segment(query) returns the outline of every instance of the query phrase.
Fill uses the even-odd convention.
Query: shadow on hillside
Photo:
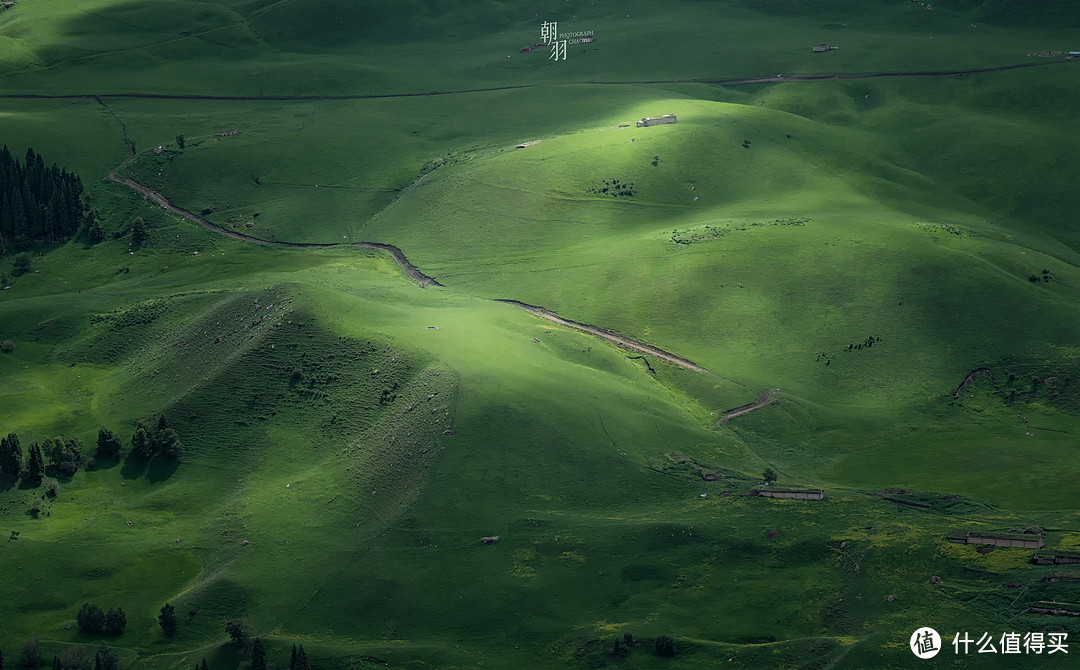
[[[89,463],[85,469],[88,472],[111,469],[121,464],[120,459],[95,458],[91,463]]]
[[[129,453],[123,461],[121,473],[123,479],[136,479],[142,476],[147,469],[149,462],[148,460]]]
[[[44,477],[37,480],[28,480],[24,478],[19,481],[18,488],[21,491],[32,490],[41,487],[44,482]]]
[[[152,483],[157,483],[166,480],[174,474],[180,464],[176,461],[160,458],[156,458],[151,460],[146,472],[147,479]]]
[[[16,480],[5,474],[0,474],[0,492],[6,492],[10,490],[15,487]]]

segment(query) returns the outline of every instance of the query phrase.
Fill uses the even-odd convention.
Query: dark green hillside
[[[27,641],[39,637],[43,663],[115,647],[121,670],[260,669],[258,655],[229,638],[246,624],[271,666],[284,669],[296,644],[317,668],[907,668],[922,663],[906,648],[913,630],[930,625],[944,636],[939,664],[970,666],[951,646],[954,633],[1077,633],[1075,571],[1080,386],[1078,225],[1071,198],[1076,168],[1077,9],[1065,3],[751,0],[452,2],[22,0],[0,12],[0,140],[13,158],[0,168],[0,430],[4,471],[29,465],[30,443],[46,444],[45,473],[0,474],[0,653],[14,668]],[[596,35],[554,62],[540,42],[542,21]],[[82,631],[75,616],[86,605],[126,612],[123,634]],[[62,222],[56,199],[85,207],[89,195],[101,221],[92,239],[82,211]],[[102,427],[121,437],[121,455],[94,457]],[[131,453],[138,426],[156,436],[145,456]],[[984,667],[1014,667],[1020,659],[980,653]],[[638,127],[638,119],[668,114],[678,122]],[[1063,654],[1022,661],[1052,666]]]

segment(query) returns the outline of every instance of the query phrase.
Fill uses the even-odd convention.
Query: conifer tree
[[[38,442],[35,441],[30,443],[28,451],[28,457],[25,470],[23,474],[24,479],[32,481],[39,480],[44,476],[45,470],[45,464],[42,449]]]
[[[175,635],[178,627],[178,623],[175,614],[175,608],[170,604],[166,603],[161,609],[158,618],[159,624],[166,636],[171,637]]]
[[[144,426],[140,423],[136,428],[132,436],[132,454],[140,458],[149,459],[154,455],[154,447],[150,435]]]
[[[296,670],[310,670],[310,665],[305,650],[301,644],[297,653]]]
[[[99,428],[97,443],[96,457],[111,460],[117,460],[121,457],[122,445],[120,438],[110,429],[106,427]]]
[[[0,438],[0,470],[13,477],[17,478],[21,475],[23,466],[23,456],[21,446],[17,434],[10,433],[5,437]]]
[[[255,638],[251,654],[251,661],[250,670],[267,670],[266,653],[260,638]]]
[[[112,608],[105,614],[104,625],[104,631],[107,633],[117,635],[121,634],[126,626],[126,614],[121,607]]]

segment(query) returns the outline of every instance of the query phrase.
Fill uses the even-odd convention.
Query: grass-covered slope
[[[165,414],[187,447],[182,462],[103,461],[59,481],[60,493],[0,476],[0,529],[19,533],[0,545],[0,649],[12,665],[24,640],[40,635],[47,657],[100,640],[70,627],[82,602],[125,607],[129,627],[113,643],[127,668],[245,667],[250,659],[226,641],[224,622],[246,616],[281,668],[293,643],[304,644],[316,667],[908,667],[910,631],[1078,630],[1072,618],[1029,615],[1031,602],[1080,598],[1064,567],[1031,565],[1032,549],[978,550],[945,540],[951,529],[1043,529],[1048,549],[1080,550],[1074,489],[1078,411],[1076,218],[1071,209],[1077,64],[1027,54],[1070,49],[1079,14],[1067,5],[966,0],[941,6],[889,1],[544,2],[528,8],[509,2],[154,2],[23,0],[0,14],[0,89],[0,139],[19,155],[29,146],[82,175],[110,239],[34,251],[30,273],[13,277],[11,256],[0,263],[12,286],[0,293],[0,379],[0,429],[29,441],[77,435],[90,455],[101,424],[128,438],[137,420]],[[636,353],[497,299],[519,301],[656,346],[709,370],[704,374]],[[597,33],[556,64],[536,44],[542,19]],[[116,171],[248,241],[208,232],[106,178]],[[825,488],[822,502],[750,497],[766,466],[785,484]],[[386,255],[347,243],[392,243],[444,288],[418,289]],[[802,75],[952,72],[1032,63],[1045,65],[977,74],[800,81]],[[181,615],[178,636],[166,639],[154,619],[166,601]],[[639,117],[677,113],[678,124],[637,129]],[[653,638],[674,636],[675,659],[654,655]],[[774,401],[718,424],[725,412],[760,399]],[[137,216],[150,228],[142,245],[130,236]],[[343,244],[325,249],[278,243]]]

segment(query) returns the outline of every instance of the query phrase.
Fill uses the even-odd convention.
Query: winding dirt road
[[[223,227],[213,223],[201,216],[172,203],[162,194],[132,180],[117,175],[115,168],[109,172],[108,177],[111,181],[126,186],[152,200],[165,209],[181,215],[190,220],[216,233],[239,240],[265,246],[300,248],[358,247],[379,250],[388,253],[403,270],[422,287],[433,286],[444,286],[435,279],[424,274],[408,260],[402,251],[394,245],[370,242],[328,243],[309,243],[272,241],[246,235]]]

